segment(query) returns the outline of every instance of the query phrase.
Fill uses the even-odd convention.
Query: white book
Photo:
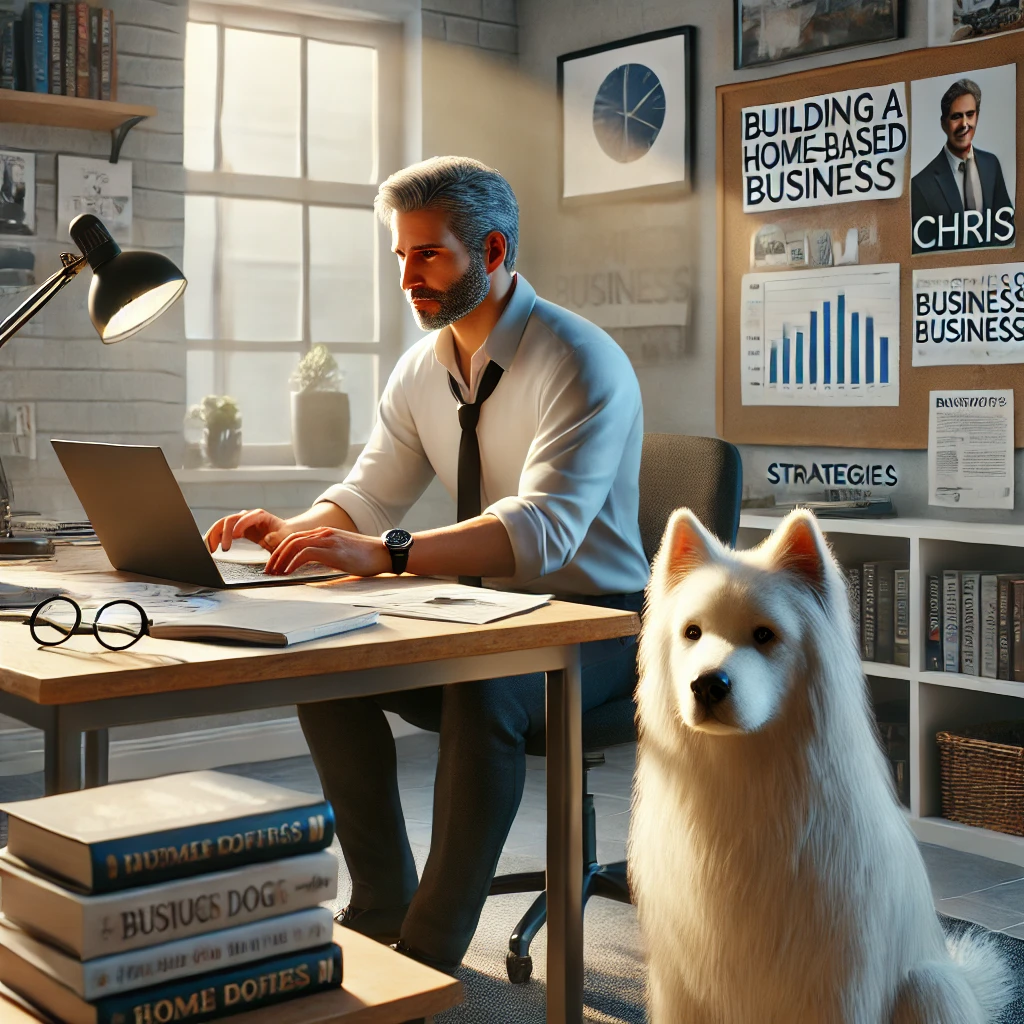
[[[988,678],[997,679],[997,641],[998,619],[997,599],[998,595],[998,578],[996,574],[983,573],[980,577],[979,594],[980,640],[979,645],[979,654],[980,676]]]
[[[336,897],[338,865],[334,855],[328,850],[106,894],[90,895],[70,890],[35,872],[3,851],[0,855],[0,910],[14,923],[84,960],[141,948],[248,923],[315,906]]]
[[[327,907],[315,907],[253,923],[128,952],[81,961],[50,944],[39,940],[4,917],[0,915],[0,944],[90,1002],[101,998],[135,990],[189,976],[241,965],[269,957],[322,946],[330,942],[333,934],[333,916]]]

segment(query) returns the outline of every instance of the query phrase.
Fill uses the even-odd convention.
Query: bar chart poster
[[[741,321],[742,340],[741,391],[743,405],[798,406],[898,406],[899,400],[899,263],[750,274],[743,275]]]

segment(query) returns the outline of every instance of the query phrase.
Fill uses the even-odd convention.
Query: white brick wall
[[[475,47],[501,54],[515,56],[518,51],[516,0],[423,0],[423,34],[426,38]]]
[[[0,397],[36,402],[39,459],[6,457],[4,464],[15,490],[15,507],[51,513],[73,512],[79,507],[48,442],[53,437],[162,445],[172,460],[179,458],[185,397],[185,346],[181,302],[139,335],[120,345],[103,346],[89,322],[86,301],[91,275],[86,269],[0,352]],[[182,150],[183,60],[187,5],[185,0],[107,0],[117,19],[119,100],[156,105],[159,114],[134,128],[123,146],[122,157],[133,162],[133,246],[160,250],[181,266],[184,224]],[[110,139],[106,133],[23,125],[3,125],[2,146],[36,153],[37,235],[25,241],[36,253],[36,277],[39,283],[59,267],[59,252],[73,248],[65,224],[56,224],[56,154],[109,157]],[[24,290],[0,289],[0,313],[6,314],[24,297]]]

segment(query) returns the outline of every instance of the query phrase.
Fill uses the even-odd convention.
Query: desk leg
[[[56,759],[57,792],[67,792],[82,789],[82,730],[70,728],[58,724],[54,736]]]
[[[581,1024],[583,1011],[582,806],[581,688],[578,646],[570,664],[565,669],[547,672],[547,925],[548,931],[547,1024]]]
[[[109,732],[106,728],[85,732],[85,788],[92,788],[106,785],[109,780],[108,774],[109,768]]]

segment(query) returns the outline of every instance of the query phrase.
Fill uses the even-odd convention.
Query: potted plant
[[[242,444],[241,417],[236,400],[229,396],[207,395],[202,402],[202,414],[206,432],[206,454],[211,465],[220,468],[236,468],[240,460]]]
[[[183,469],[194,469],[202,466],[205,459],[205,421],[202,405],[194,404],[188,407],[183,419],[183,432],[185,445],[182,465]]]
[[[313,467],[338,467],[347,459],[349,445],[350,415],[348,394],[341,390],[342,374],[334,358],[324,344],[316,344],[303,356],[291,377],[293,389],[291,395],[292,441],[296,464]]]

